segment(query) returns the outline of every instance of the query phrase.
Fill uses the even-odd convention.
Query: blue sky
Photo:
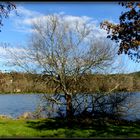
[[[125,9],[116,3],[114,2],[18,2],[17,5],[17,9],[18,17],[13,11],[11,14],[9,18],[8,19],[4,19],[3,22],[4,26],[1,28],[2,32],[0,34],[0,42],[5,42],[10,43],[10,44],[19,46],[23,44],[26,44],[28,37],[30,34],[30,26],[29,21],[34,18],[38,18],[40,16],[49,14],[54,13],[66,15],[69,17],[86,17],[90,18],[94,21],[96,30],[100,30],[99,31],[100,34],[106,36],[105,32],[101,30],[99,26],[100,22],[104,20],[108,20],[112,22],[117,23],[119,22],[119,16]],[[126,72],[140,71],[140,67],[139,63],[135,63],[131,60],[125,55],[119,55],[119,60],[121,59],[123,65],[125,69],[125,73]],[[6,59],[6,55],[2,47],[0,47],[1,51],[0,55],[0,70],[8,70],[11,68],[6,67],[4,63],[5,63]]]

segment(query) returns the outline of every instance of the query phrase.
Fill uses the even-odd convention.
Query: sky
[[[0,41],[3,45],[3,43],[8,43],[16,47],[17,50],[20,50],[22,45],[26,45],[28,38],[32,31],[31,28],[31,20],[39,18],[45,16],[49,14],[57,14],[64,15],[66,16],[68,20],[72,21],[73,19],[84,20],[92,20],[93,25],[94,23],[95,36],[107,36],[106,32],[102,29],[100,29],[100,22],[107,20],[114,23],[119,23],[119,17],[122,11],[126,10],[116,2],[16,2],[17,10],[16,8],[17,14],[15,14],[15,12],[10,13],[10,15],[8,19],[4,19],[3,22],[4,26],[1,27],[0,37]],[[128,73],[136,71],[140,71],[140,64],[136,63],[129,59],[127,55],[119,55],[117,60],[122,62],[121,64],[125,73]],[[0,70],[2,71],[6,71],[11,70],[11,67],[6,66],[5,63],[6,62],[8,57],[6,56],[8,55],[4,50],[2,45],[0,45]]]

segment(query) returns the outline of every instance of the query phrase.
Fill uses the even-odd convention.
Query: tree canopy
[[[131,59],[138,61],[140,60],[140,48],[139,50],[140,44],[140,2],[120,2],[122,3],[118,3],[127,9],[126,10],[126,11],[121,13],[120,17],[119,18],[120,23],[119,24],[115,24],[111,23],[108,21],[103,21],[101,24],[101,28],[107,30],[108,34],[108,36],[106,36],[112,40],[115,40],[118,44],[119,42],[119,47],[118,54],[120,54],[124,53],[131,57]]]
[[[76,19],[71,22],[68,20],[66,16],[60,15],[53,15],[48,15],[43,18],[33,21],[32,26],[32,33],[29,39],[28,45],[21,50],[17,53],[9,50],[11,63],[14,65],[19,67],[28,72],[32,72],[36,73],[41,72],[42,75],[47,75],[44,82],[54,89],[55,96],[48,98],[52,102],[66,104],[66,113],[68,117],[71,117],[73,108],[72,103],[72,97],[81,92],[87,93],[91,92],[87,84],[86,74],[92,72],[110,67],[114,61],[115,53],[114,48],[106,38],[103,40],[97,38],[95,43],[94,33],[93,29],[92,22],[88,22],[81,19],[78,20]],[[63,93],[67,103],[62,102],[62,98],[60,93]]]

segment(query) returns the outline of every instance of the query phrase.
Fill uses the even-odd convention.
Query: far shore
[[[46,92],[0,92],[0,96],[2,94],[52,94],[54,93]],[[130,93],[135,93],[140,92],[140,91],[129,91],[125,90],[127,91],[116,91],[113,93],[122,93],[120,92],[125,93],[123,92]],[[86,93],[84,94],[88,94],[101,93],[108,93],[103,91],[98,91],[96,92],[90,93]],[[114,92],[109,92],[112,93]],[[77,92],[77,94],[78,94],[78,93]]]

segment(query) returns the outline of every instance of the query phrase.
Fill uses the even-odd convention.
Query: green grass
[[[56,138],[131,138],[140,137],[140,123],[127,123],[119,124],[107,123],[103,125],[91,123],[90,126],[88,123],[87,125],[77,124],[73,123],[71,128],[68,128],[67,125],[63,119],[59,120],[48,119],[40,120],[23,120],[1,119],[0,122],[0,138],[4,137],[17,137],[24,138],[29,137],[27,138],[36,137]]]

